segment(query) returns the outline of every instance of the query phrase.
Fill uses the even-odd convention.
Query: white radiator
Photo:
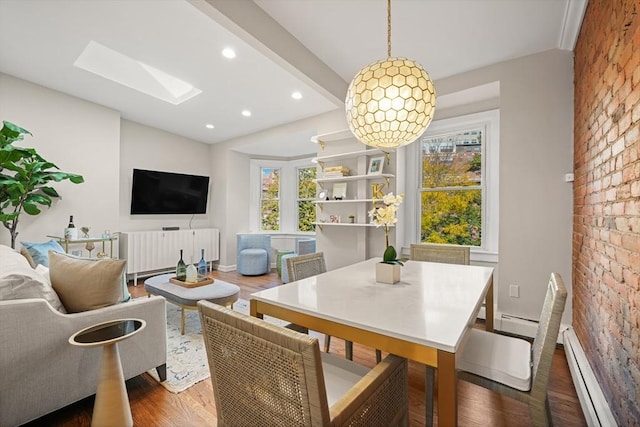
[[[617,426],[616,422],[591,367],[581,346],[573,328],[568,328],[563,332],[565,353],[572,377],[588,426],[593,427],[612,427]]]

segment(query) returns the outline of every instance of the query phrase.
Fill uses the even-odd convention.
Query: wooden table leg
[[[120,360],[117,343],[112,343],[104,346],[100,370],[92,420],[91,427],[112,426],[133,426],[132,416]]]
[[[437,377],[438,385],[438,426],[457,426],[457,379],[455,367],[455,354],[439,350],[437,354],[438,360],[438,373]]]
[[[485,297],[485,327],[486,331],[493,332],[494,330],[494,295],[493,276],[491,276],[490,281],[491,281]]]

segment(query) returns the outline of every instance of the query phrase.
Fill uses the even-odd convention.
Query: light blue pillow
[[[49,241],[44,243],[40,243],[20,242],[24,246],[31,256],[36,266],[40,264],[46,267],[50,266],[49,265],[49,259],[48,255],[49,249],[59,253],[65,253],[64,249],[57,241],[53,239]]]

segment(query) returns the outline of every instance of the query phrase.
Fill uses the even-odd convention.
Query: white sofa
[[[155,368],[162,379],[166,378],[166,317],[165,300],[161,297],[145,297],[89,311],[67,314],[57,311],[46,298],[31,298],[0,301],[0,427],[20,425],[94,394],[97,388],[97,379],[101,357],[102,348],[82,348],[69,344],[68,338],[79,330],[97,323],[122,318],[139,318],[146,321],[146,329],[118,344],[124,377],[128,379]],[[43,276],[33,269],[22,255],[0,244],[0,287],[6,277],[30,275],[39,280]]]

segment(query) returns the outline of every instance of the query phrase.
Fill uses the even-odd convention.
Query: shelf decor
[[[385,238],[385,250],[382,261],[376,264],[376,281],[386,283],[396,283],[400,281],[400,267],[404,265],[406,258],[397,258],[397,252],[394,247],[389,244],[389,237],[390,227],[396,224],[398,220],[396,216],[397,210],[404,198],[403,193],[396,196],[392,192],[385,194],[381,202],[383,203],[379,206],[375,206],[378,200],[374,199],[374,208],[367,213],[376,227],[384,226]]]

